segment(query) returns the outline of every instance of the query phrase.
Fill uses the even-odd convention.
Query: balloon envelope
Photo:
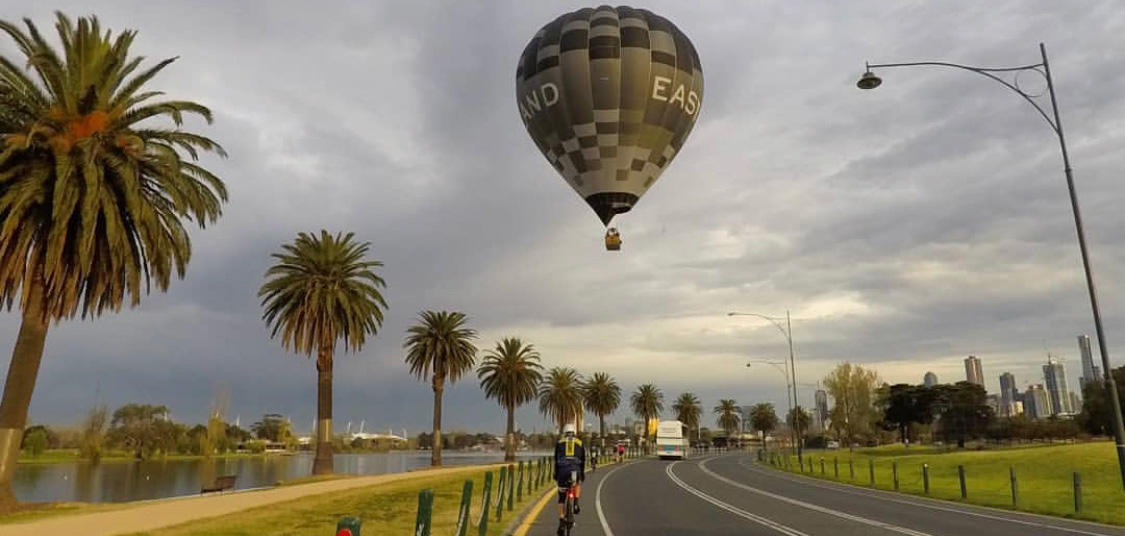
[[[617,214],[629,211],[680,151],[699,114],[703,91],[702,72],[697,52],[686,36],[671,22],[646,10],[623,7],[601,6],[595,9],[587,8],[562,15],[539,30],[524,49],[516,72],[516,91],[520,115],[532,139],[553,167],[607,224]]]

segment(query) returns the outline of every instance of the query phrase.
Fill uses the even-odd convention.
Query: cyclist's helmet
[[[564,435],[570,437],[574,436],[576,432],[576,428],[574,424],[567,423],[564,427]]]

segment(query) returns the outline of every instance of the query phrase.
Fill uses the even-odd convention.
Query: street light
[[[793,412],[793,402],[791,401],[790,382],[788,364],[786,361],[774,361],[758,360],[746,363],[746,367],[750,368],[754,364],[768,364],[773,366],[783,373],[786,385],[787,405],[787,419]],[[798,439],[791,426],[791,436],[793,436],[794,445],[796,445]],[[796,418],[793,420],[796,422]]]
[[[784,328],[780,323],[781,318],[754,313],[728,312],[728,316],[749,316],[761,318],[769,321],[782,332],[788,343],[789,350],[790,376],[794,401],[800,400],[797,393],[797,384],[795,362],[793,347],[790,312],[787,309],[785,319],[786,323]],[[802,446],[800,424],[798,419],[794,428],[797,435],[796,447],[799,461],[803,461],[803,450]]]
[[[871,71],[878,68],[921,66],[938,66],[962,69],[993,79],[1021,96],[1044,118],[1058,138],[1079,245],[1099,346],[1105,379],[1108,386],[1114,418],[1113,428],[1122,483],[1125,487],[1125,427],[1123,423],[1119,394],[1112,375],[1103,325],[1085,237],[1083,224],[1063,129],[1059,114],[1053,82],[1044,43],[1039,43],[1042,63],[1006,68],[984,68],[944,62],[914,62],[908,63],[866,64],[866,71],[857,83],[859,89],[873,89],[879,87],[883,81]],[[1036,72],[1046,80],[1051,107],[1051,116],[1033,99],[1038,96],[1027,93],[1018,87],[1018,80],[1013,83],[1001,78],[998,74],[1027,72]]]

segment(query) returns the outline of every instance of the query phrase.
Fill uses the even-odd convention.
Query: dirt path
[[[224,515],[261,506],[324,493],[378,485],[397,481],[476,472],[499,466],[462,466],[411,472],[359,477],[260,490],[252,490],[149,501],[131,508],[106,512],[67,515],[14,524],[0,525],[0,536],[26,536],[30,534],[58,534],[92,536],[111,536],[153,530],[186,522]]]

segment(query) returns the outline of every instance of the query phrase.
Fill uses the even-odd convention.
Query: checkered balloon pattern
[[[550,163],[607,224],[617,214],[628,212],[678,154],[699,115],[703,92],[703,78],[698,54],[689,39],[671,22],[646,10],[623,7],[600,6],[564,14],[540,29],[523,50],[516,73],[516,92],[520,115],[533,141]]]

